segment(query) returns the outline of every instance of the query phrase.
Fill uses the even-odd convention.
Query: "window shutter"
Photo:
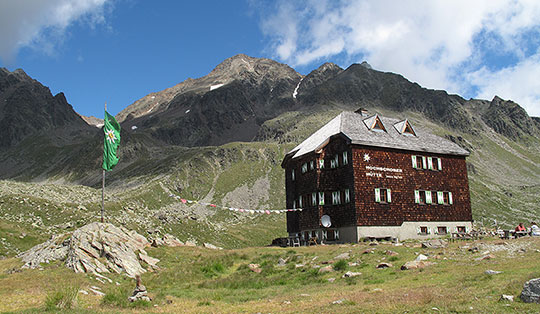
[[[426,204],[431,204],[432,202],[431,191],[425,191],[426,199]]]
[[[321,158],[319,161],[319,168],[322,169],[324,168],[324,159]]]
[[[415,229],[417,230],[417,234],[421,234],[421,229],[422,228],[418,227]]]
[[[316,194],[318,193],[314,192],[312,194],[312,205],[315,205],[313,206],[317,205],[317,196]]]
[[[348,155],[347,151],[344,151],[343,154],[343,164],[346,165],[348,164]]]
[[[345,189],[345,203],[349,203],[350,201],[350,191],[349,189]]]
[[[439,191],[437,193],[437,203],[439,204],[443,204],[444,202],[443,196],[443,192]]]
[[[422,161],[423,169],[426,169],[427,168],[427,164],[426,157],[424,156],[422,156]]]
[[[431,233],[432,228],[428,227],[427,228],[427,234],[431,234],[432,232]]]
[[[299,196],[299,203],[298,203],[300,208],[304,207],[303,206],[303,202],[302,201],[303,197],[301,196]]]
[[[450,192],[448,192],[449,196],[449,203],[452,204],[453,204],[452,193]]]
[[[310,162],[310,170],[314,170],[314,162],[312,159]]]
[[[324,230],[322,232],[322,239],[325,240],[327,239],[327,232],[328,231]]]
[[[441,158],[437,158],[438,168],[439,171],[442,170],[442,163]]]
[[[428,169],[433,170],[433,161],[432,157],[428,157],[427,160],[428,165]]]
[[[420,203],[420,191],[418,190],[413,191],[415,192],[415,203]]]
[[[380,190],[381,189],[377,188],[375,190],[375,202],[380,202]]]
[[[339,156],[336,154],[334,158],[335,162],[335,166],[338,167],[339,167]]]
[[[291,173],[292,181],[296,180],[295,179],[295,170],[293,169],[292,168]]]
[[[387,202],[390,203],[391,203],[391,190],[389,189],[387,189]]]
[[[465,226],[465,232],[467,233],[471,232],[470,231],[469,227]]]
[[[324,192],[319,192],[319,205],[324,205]]]
[[[417,156],[413,155],[411,156],[412,160],[412,166],[413,168],[417,168]]]
[[[339,240],[339,230],[335,230],[335,239],[338,240]]]
[[[293,203],[293,209],[296,209],[296,200],[294,200]]]

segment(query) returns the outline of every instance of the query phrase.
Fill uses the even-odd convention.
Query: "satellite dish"
[[[326,215],[323,215],[321,218],[321,223],[323,226],[323,227],[327,228],[331,226],[331,221],[330,216]]]

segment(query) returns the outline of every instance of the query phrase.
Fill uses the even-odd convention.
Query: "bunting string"
[[[277,214],[296,211],[302,211],[302,208],[290,209],[270,210],[252,209],[238,208],[223,206],[221,206],[214,204],[202,202],[195,200],[191,200],[185,199],[173,194],[168,195],[177,200],[178,200],[184,204],[197,204],[210,207],[224,209],[231,211],[243,213],[254,214],[273,214],[271,213]]]

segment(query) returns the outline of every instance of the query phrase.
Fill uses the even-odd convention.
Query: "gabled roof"
[[[343,112],[337,116],[289,152],[285,157],[286,159],[299,157],[322,148],[330,139],[334,135],[342,134],[350,140],[352,144],[379,147],[399,149],[412,151],[464,156],[468,156],[469,152],[456,144],[443,138],[430,133],[426,130],[419,127],[414,130],[416,136],[408,136],[401,134],[409,122],[406,120],[401,121],[396,119],[383,117],[378,115],[368,118],[360,114],[352,112]],[[365,120],[369,119],[368,123],[378,118],[386,128],[386,132],[377,132],[369,129]],[[401,132],[397,131],[401,126]]]

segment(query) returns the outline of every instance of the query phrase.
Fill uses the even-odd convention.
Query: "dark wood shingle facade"
[[[324,241],[355,242],[364,237],[420,238],[442,235],[457,231],[466,231],[471,228],[472,219],[465,157],[469,153],[451,142],[414,127],[406,120],[401,121],[381,117],[377,115],[367,117],[358,113],[343,112],[286,155],[282,165],[286,172],[286,195],[288,208],[300,208],[304,210],[287,213],[287,230],[291,236],[299,235],[305,239],[315,237]],[[321,219],[325,214],[331,218],[331,227],[322,227]]]

